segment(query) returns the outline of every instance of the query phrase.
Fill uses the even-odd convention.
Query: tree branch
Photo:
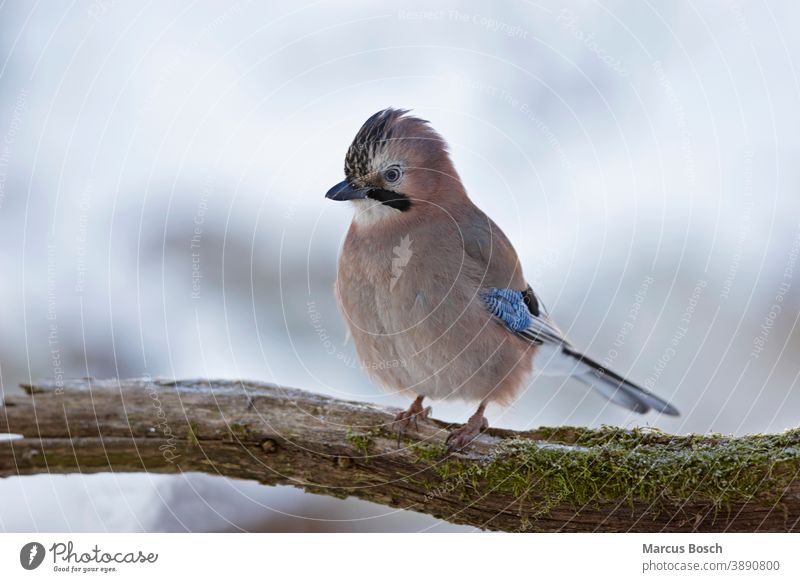
[[[194,471],[299,487],[314,493],[343,497],[353,496],[384,505],[427,513],[444,520],[486,529],[514,531],[800,531],[800,431],[740,437],[687,435],[678,437],[651,430],[544,428],[522,433],[490,428],[464,454],[446,455],[443,443],[449,424],[426,419],[398,445],[390,427],[396,411],[261,383],[232,381],[95,380],[83,379],[58,384],[48,381],[25,386],[28,396],[7,397],[0,418],[0,433],[15,433],[24,437],[0,441],[0,477],[44,473],[147,472],[172,473]]]

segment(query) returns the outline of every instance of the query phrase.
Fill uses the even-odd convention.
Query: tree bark
[[[344,498],[351,496],[389,506],[426,513],[450,522],[491,530],[595,532],[600,531],[676,532],[695,531],[800,531],[800,430],[733,438],[719,435],[674,436],[653,430],[545,428],[524,432],[490,429],[462,453],[448,454],[442,444],[451,425],[430,419],[411,427],[398,445],[391,425],[397,411],[369,404],[344,401],[299,390],[254,382],[207,380],[170,381],[145,379],[121,380],[72,379],[61,383],[45,381],[24,387],[29,395],[7,397],[0,416],[0,432],[19,435],[0,441],[0,477],[46,473],[148,472],[171,473],[196,471],[276,485],[292,485],[314,493]]]

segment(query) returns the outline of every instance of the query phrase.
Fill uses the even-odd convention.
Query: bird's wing
[[[544,305],[529,285],[526,290],[522,293],[523,300],[531,316],[531,320],[528,326],[518,334],[534,343],[571,347],[571,343],[560,330],[550,317]]]
[[[482,289],[480,295],[487,309],[514,334],[539,346],[537,359],[543,358],[545,374],[573,377],[597,390],[609,400],[628,409],[644,414],[652,409],[670,415],[679,415],[678,411],[668,403],[655,395],[603,366],[594,360],[576,350],[554,323],[529,285],[525,291],[503,288]]]
[[[486,215],[476,207],[470,205],[459,209],[465,216],[458,220],[459,233],[463,240],[465,254],[470,267],[468,271],[474,279],[474,283],[481,288],[509,288],[518,289],[526,287],[518,258],[513,246],[501,229]]]
[[[487,309],[511,331],[524,338],[538,345],[547,344],[562,346],[572,346],[550,318],[543,305],[531,288],[527,287],[526,291],[520,291],[508,288],[485,288],[480,291],[480,296]]]

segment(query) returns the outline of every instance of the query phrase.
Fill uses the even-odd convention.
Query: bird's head
[[[326,198],[339,201],[352,200],[357,206],[356,221],[374,222],[411,214],[430,204],[441,205],[444,199],[463,193],[463,188],[450,160],[446,144],[440,135],[431,128],[427,121],[409,115],[406,110],[388,108],[372,115],[360,128],[346,154],[344,171],[346,179],[327,191]]]

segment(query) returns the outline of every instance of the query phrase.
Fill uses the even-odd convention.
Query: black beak
[[[355,188],[346,180],[335,185],[326,193],[325,197],[332,200],[341,201],[367,198],[367,195],[371,188]]]

